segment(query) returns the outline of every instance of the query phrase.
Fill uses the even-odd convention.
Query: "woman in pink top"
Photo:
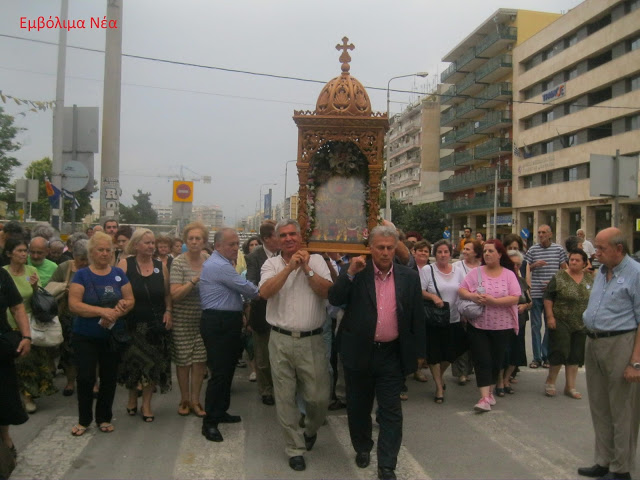
[[[490,411],[496,401],[492,393],[495,387],[507,344],[513,330],[517,335],[518,329],[517,305],[521,292],[518,281],[513,271],[513,264],[500,240],[491,239],[485,242],[483,249],[483,266],[477,268],[481,268],[482,288],[478,289],[478,276],[475,268],[468,274],[460,285],[459,294],[460,298],[473,301],[485,307],[482,315],[469,321],[467,330],[476,374],[476,381],[480,392],[481,398],[474,408],[479,413]]]

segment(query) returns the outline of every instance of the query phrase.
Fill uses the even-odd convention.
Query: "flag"
[[[62,192],[63,195],[66,199],[74,201],[76,209],[77,207],[78,209],[80,205],[78,200],[73,193],[63,189]]]
[[[516,145],[515,141],[514,143],[513,141],[513,153],[516,157],[520,157],[520,151]]]
[[[48,178],[45,177],[45,185],[46,191],[51,207],[58,208],[58,202],[61,192],[58,188],[51,183]]]

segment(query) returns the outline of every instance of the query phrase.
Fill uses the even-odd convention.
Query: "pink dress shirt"
[[[375,342],[390,342],[398,339],[398,327],[397,310],[393,264],[387,273],[383,274],[374,263],[373,266],[374,270],[377,310],[377,320],[375,338]]]

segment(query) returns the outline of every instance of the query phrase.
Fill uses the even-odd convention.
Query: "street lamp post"
[[[285,162],[285,172],[284,193],[284,199],[282,215],[284,219],[284,205],[286,205],[287,195],[287,190],[288,170],[288,164],[293,162],[297,162],[297,160],[290,160]]]
[[[276,183],[265,183],[260,185],[259,193],[258,210],[258,215],[260,215],[260,218],[260,221],[262,221],[262,214],[261,216],[260,213],[262,198],[262,187],[267,186],[275,186],[278,184]]]
[[[390,165],[390,161],[389,154],[390,152],[388,139],[387,139],[385,151],[386,155],[386,194],[385,217],[386,220],[391,221],[391,207],[390,203],[391,198]],[[428,72],[419,72],[405,75],[395,76],[389,79],[387,89],[387,117],[390,122],[390,84],[394,79],[406,78],[416,76],[424,78],[424,77],[428,76]]]

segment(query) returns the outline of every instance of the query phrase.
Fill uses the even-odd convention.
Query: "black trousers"
[[[211,375],[208,381],[205,399],[205,410],[207,414],[203,421],[205,425],[217,425],[219,420],[226,414],[230,404],[230,391],[235,369],[238,359],[238,353],[242,347],[241,335],[242,325],[242,312],[214,310],[204,310],[202,313],[200,329],[207,353],[207,363]]]
[[[490,330],[478,329],[469,324],[467,326],[467,333],[471,349],[476,377],[476,382],[478,387],[483,387],[497,384],[499,370],[502,368],[506,349],[512,335],[514,334],[513,329],[499,330]]]
[[[370,452],[373,446],[371,413],[375,397],[379,406],[377,416],[380,427],[377,446],[378,466],[391,468],[395,469],[402,438],[402,412],[400,394],[404,380],[401,365],[399,343],[397,341],[374,347],[370,371],[352,370],[344,367],[346,388],[348,423],[352,445],[357,452]]]
[[[96,380],[96,368],[99,368],[100,384],[95,410],[95,419],[97,424],[111,422],[112,416],[112,407],[116,391],[118,366],[120,361],[120,353],[112,350],[108,339],[96,338],[72,334],[72,344],[74,351],[74,362],[77,368],[77,393],[79,416],[79,424],[86,427],[90,425],[93,419],[93,390]]]

